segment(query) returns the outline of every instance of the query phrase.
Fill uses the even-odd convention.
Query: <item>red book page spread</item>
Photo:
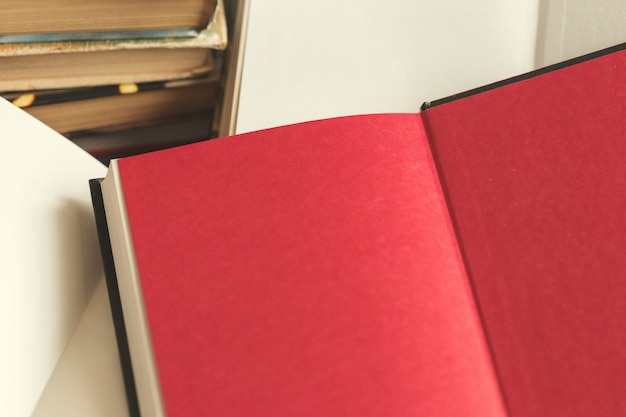
[[[167,416],[173,417],[207,415],[232,416],[502,416],[504,408],[438,182],[419,115],[372,115],[311,122],[232,137],[121,160],[119,165]]]
[[[626,52],[622,51],[430,109],[423,113],[467,268],[476,297],[511,416],[626,416],[626,253]]]

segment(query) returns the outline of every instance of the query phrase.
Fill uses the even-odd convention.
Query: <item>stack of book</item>
[[[221,0],[189,0],[150,2],[139,0],[108,0],[100,2],[65,0],[35,4],[34,0],[11,1],[3,10],[3,18],[0,24],[0,95],[76,142],[95,155],[104,159],[205,139],[213,135],[213,121],[220,95],[219,83],[227,34],[224,8]]]

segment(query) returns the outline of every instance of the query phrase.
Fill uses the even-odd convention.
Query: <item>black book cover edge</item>
[[[96,224],[96,226],[108,293],[118,348],[119,357],[121,362],[129,413],[131,417],[140,417],[139,407],[131,361],[127,336],[124,320],[112,251],[102,193],[101,184],[102,179],[91,179],[89,183]]]
[[[446,97],[429,102],[424,102],[420,109],[421,111],[467,97],[498,88],[514,83],[541,75],[570,66],[577,64],[626,49],[626,43],[622,43],[614,46],[603,49],[574,58],[544,67],[519,75],[472,89]]]

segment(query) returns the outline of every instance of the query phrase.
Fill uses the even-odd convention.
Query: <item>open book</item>
[[[626,204],[626,45],[425,105],[422,113],[357,116],[316,121],[229,137],[113,161],[104,180],[91,181],[110,293],[118,305],[114,312],[132,412],[147,416],[246,415],[401,416],[575,416],[626,415],[626,326],[623,319],[626,308],[626,221],[622,212]]]

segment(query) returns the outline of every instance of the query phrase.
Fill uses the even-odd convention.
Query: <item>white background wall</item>
[[[540,7],[536,61],[537,66],[544,66],[621,43],[626,42],[626,1],[622,0],[540,0]]]
[[[505,1],[501,0],[340,0],[332,2],[317,2],[290,0],[250,0],[250,11],[237,124],[237,132],[320,118],[359,113],[394,112],[416,112],[423,101],[435,99],[533,69],[538,10],[538,0]]]
[[[340,0],[333,2],[315,2],[296,0],[250,0],[250,12],[236,131],[242,132],[313,119],[361,113],[417,111],[422,102],[439,98],[589,52],[626,41],[626,0],[437,0]]]

